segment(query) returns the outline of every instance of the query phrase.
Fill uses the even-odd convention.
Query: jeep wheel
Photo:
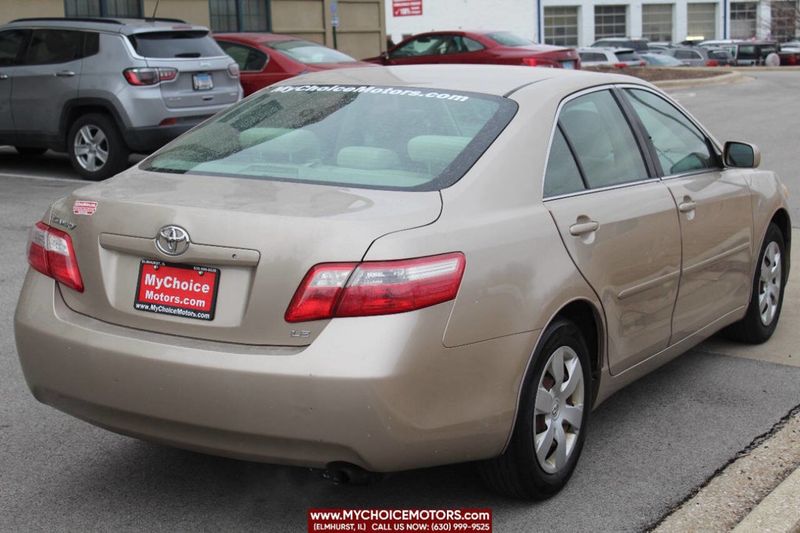
[[[67,141],[70,159],[73,167],[84,179],[95,181],[110,177],[125,169],[128,165],[129,151],[113,121],[108,116],[97,114],[90,114],[81,117],[71,126]]]

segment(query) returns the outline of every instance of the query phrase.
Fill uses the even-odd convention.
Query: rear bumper
[[[193,117],[186,119],[181,119],[179,123],[174,125],[134,128],[123,131],[123,136],[127,145],[132,151],[142,153],[150,153],[160,148],[192,128],[204,121],[212,115],[205,116]]]
[[[14,320],[18,352],[27,383],[37,399],[94,424],[124,434],[204,452],[252,460],[317,467],[341,460],[375,471],[392,471],[488,458],[501,453],[512,426],[519,384],[536,331],[456,348],[444,348],[440,339],[451,308],[446,304],[403,315],[332,320],[312,345],[302,348],[245,346],[195,340],[128,329],[80,315],[67,308],[53,279],[29,271]]]

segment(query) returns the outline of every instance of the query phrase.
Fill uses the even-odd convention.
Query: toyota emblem
[[[175,256],[183,254],[188,248],[190,244],[190,239],[187,231],[180,227],[175,225],[169,225],[161,228],[159,231],[155,241],[157,249],[166,255]]]

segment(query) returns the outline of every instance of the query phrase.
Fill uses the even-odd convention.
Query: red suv
[[[406,39],[380,56],[364,60],[385,65],[393,65],[431,63],[474,63],[520,65],[577,69],[581,67],[577,51],[572,48],[536,44],[512,33],[503,31],[438,31],[415,35]]]
[[[245,97],[269,85],[303,73],[329,69],[369,66],[373,64],[361,62],[345,54],[318,44],[287,35],[264,33],[222,33],[213,36],[222,49],[238,63],[240,70],[240,77]]]

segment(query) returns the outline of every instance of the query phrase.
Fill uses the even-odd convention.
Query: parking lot
[[[595,411],[585,449],[574,478],[563,492],[546,502],[536,504],[508,501],[486,492],[468,464],[393,474],[372,487],[336,486],[322,480],[319,471],[251,463],[202,455],[133,440],[98,429],[36,402],[27,390],[15,352],[11,319],[27,265],[23,253],[29,227],[40,217],[49,203],[80,186],[65,157],[50,153],[42,159],[21,158],[8,149],[0,149],[0,375],[0,530],[146,530],[150,531],[217,530],[299,531],[304,529],[309,507],[395,508],[493,508],[496,530],[607,531],[638,531],[657,521],[757,437],[766,432],[800,402],[800,353],[792,352],[800,337],[795,330],[800,287],[795,283],[788,287],[783,319],[773,340],[765,346],[746,350],[715,338],[620,392]],[[797,126],[800,122],[800,72],[758,72],[748,81],[725,85],[671,90],[672,94],[720,139],[756,142],[763,151],[762,167],[778,171],[791,191],[792,217],[800,221],[800,178],[797,171]]]

